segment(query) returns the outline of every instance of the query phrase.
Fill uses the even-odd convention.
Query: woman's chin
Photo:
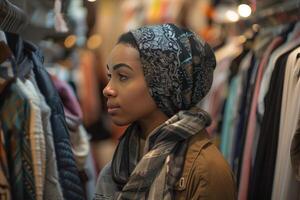
[[[131,121],[125,121],[127,120],[118,119],[113,117],[111,118],[113,123],[118,126],[126,126],[132,123]]]

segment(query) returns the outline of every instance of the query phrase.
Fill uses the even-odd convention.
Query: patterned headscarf
[[[209,45],[202,40],[194,33],[186,29],[180,28],[173,24],[165,24],[159,25],[147,26],[131,31],[136,41],[138,48],[146,81],[148,85],[150,94],[153,98],[158,106],[167,116],[171,117],[180,110],[187,110],[198,103],[207,93],[211,86],[213,78],[213,71],[216,65],[215,57],[213,52]]]

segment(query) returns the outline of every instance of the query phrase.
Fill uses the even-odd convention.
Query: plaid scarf
[[[185,154],[187,147],[187,139],[194,135],[210,124],[210,117],[206,112],[196,107],[194,107],[187,111],[181,111],[179,112],[154,130],[147,139],[144,151],[146,153],[138,162],[139,148],[139,143],[138,128],[136,124],[132,124],[126,131],[120,141],[113,158],[112,165],[112,169],[113,179],[118,186],[120,190],[116,196],[115,194],[117,200],[126,199],[162,199],[166,200],[174,198],[173,193],[173,187],[181,174],[185,158]]]

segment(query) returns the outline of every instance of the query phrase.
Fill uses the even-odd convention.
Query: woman
[[[116,125],[130,125],[121,138],[111,162],[101,172],[98,179],[95,199],[149,199],[153,200],[182,199],[235,199],[236,195],[233,177],[229,167],[215,146],[209,141],[205,129],[210,123],[210,117],[206,112],[197,107],[197,103],[204,97],[209,90],[212,82],[213,71],[216,65],[214,55],[210,47],[191,31],[176,26],[172,24],[161,24],[163,25],[146,26],[123,34],[109,56],[107,67],[108,71],[109,81],[103,92],[107,99],[108,112]]]

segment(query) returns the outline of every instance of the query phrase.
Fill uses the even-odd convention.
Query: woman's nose
[[[106,98],[111,97],[117,96],[116,95],[116,90],[112,88],[111,84],[109,82],[103,90],[103,94]]]

